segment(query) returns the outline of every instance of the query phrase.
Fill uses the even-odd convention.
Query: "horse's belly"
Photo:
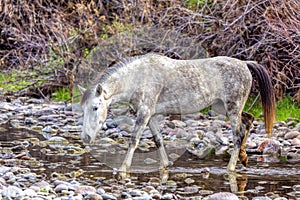
[[[156,107],[156,113],[163,114],[186,114],[198,112],[205,108],[209,106],[214,102],[211,100],[206,99],[206,101],[203,101],[199,98],[191,98],[188,94],[187,97],[184,98],[170,99],[163,101],[158,101]]]

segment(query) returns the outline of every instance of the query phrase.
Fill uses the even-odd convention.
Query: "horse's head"
[[[110,101],[105,98],[106,94],[101,85],[97,85],[97,86],[84,91],[83,96],[81,102],[81,106],[83,110],[83,116],[84,114],[83,123],[83,130],[81,134],[81,139],[85,142],[90,143],[94,142],[96,136],[100,131],[105,120],[106,120],[108,108]]]

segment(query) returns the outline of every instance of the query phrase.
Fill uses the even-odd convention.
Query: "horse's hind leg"
[[[233,151],[232,151],[230,160],[228,164],[227,169],[229,171],[235,171],[236,165],[239,157],[240,149],[242,142],[243,135],[241,125],[241,114],[237,113],[232,113],[229,115],[228,116],[231,122],[232,131],[233,135],[233,140],[234,146]]]
[[[244,112],[242,114],[242,124],[244,132],[242,140],[241,148],[240,149],[239,158],[241,162],[244,166],[247,166],[248,162],[248,157],[245,149],[247,137],[248,137],[251,126],[254,119],[254,116],[248,113]]]

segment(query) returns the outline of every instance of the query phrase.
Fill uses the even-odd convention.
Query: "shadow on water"
[[[184,188],[195,185],[199,188],[200,193],[206,191],[220,192],[223,191],[236,192],[249,198],[251,197],[264,195],[268,193],[272,193],[280,195],[281,197],[294,198],[290,195],[293,191],[292,186],[300,184],[300,162],[261,162],[262,158],[258,155],[251,155],[249,158],[249,168],[244,169],[238,164],[238,169],[233,176],[227,173],[226,168],[228,158],[212,156],[206,159],[200,160],[194,156],[186,152],[179,158],[169,170],[169,180],[175,181],[176,185],[166,186],[166,190],[188,196],[194,196],[197,194],[186,194]],[[67,174],[81,169],[85,172],[79,178],[86,180],[93,180],[96,182],[102,179],[106,179],[115,178],[114,171],[111,167],[107,166],[106,163],[94,158],[90,153],[76,154],[70,154],[51,150],[48,146],[41,146],[38,144],[28,146],[20,150],[16,150],[18,146],[31,138],[37,138],[41,142],[46,140],[42,134],[25,129],[18,129],[5,126],[0,126],[1,158],[1,164],[8,166],[19,166],[30,167],[32,171],[38,174],[44,174],[46,178],[51,178],[54,173]],[[131,172],[132,180],[138,185],[143,185],[153,178],[159,179],[159,172],[143,170],[138,173]],[[13,150],[15,154],[27,151],[32,159],[26,160],[10,159],[6,155],[5,151],[9,152],[8,149]],[[78,137],[67,138],[71,144],[75,144],[78,146],[84,147]],[[37,162],[31,162],[33,158]]]

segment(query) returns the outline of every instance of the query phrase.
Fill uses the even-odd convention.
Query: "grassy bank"
[[[290,118],[294,118],[299,120],[300,122],[300,108],[292,101],[292,97],[288,95],[281,100],[282,101],[277,101],[276,106],[276,121],[285,121]],[[250,97],[248,100],[244,109],[244,111],[252,114],[257,118],[261,118],[262,116],[262,107],[260,98],[256,99],[256,97]]]

